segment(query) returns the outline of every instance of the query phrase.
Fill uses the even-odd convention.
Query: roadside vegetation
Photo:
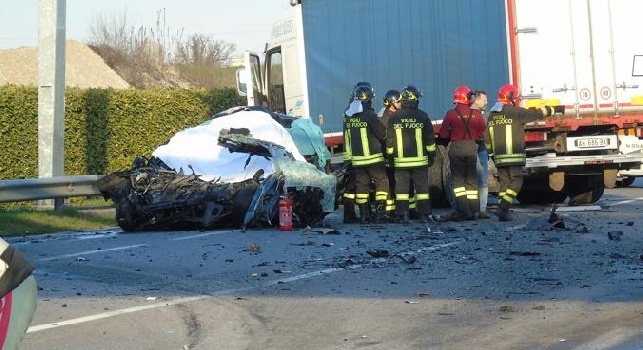
[[[49,211],[41,211],[30,209],[14,209],[6,211],[0,211],[0,222],[4,223],[0,226],[0,236],[6,237],[11,236],[28,235],[48,233],[63,231],[85,231],[113,227],[117,226],[113,211],[85,211],[74,208],[65,208],[59,211],[47,210]]]
[[[165,8],[156,12],[157,20],[153,26],[131,25],[125,9],[121,14],[101,14],[93,17],[91,29],[92,37],[87,44],[104,59],[106,63],[134,88],[171,87],[188,87],[221,88],[235,86],[235,67],[231,67],[232,57],[236,49],[236,45],[206,34],[193,34],[185,37],[183,30],[173,30],[167,27]]]
[[[92,19],[91,29],[92,37],[87,43],[113,69],[135,89],[148,89],[162,87],[218,89],[235,87],[235,75],[236,67],[231,66],[233,56],[237,45],[205,34],[193,34],[185,37],[182,30],[174,31],[167,27],[165,20],[165,9],[157,11],[157,20],[153,26],[137,25],[131,24],[125,9],[121,14],[99,14]],[[99,198],[72,198],[69,205],[60,210],[39,210],[29,202],[0,204],[0,236],[30,235],[66,231],[81,231],[102,229],[117,226],[112,203]]]

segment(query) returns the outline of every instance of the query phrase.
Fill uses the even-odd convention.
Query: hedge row
[[[214,114],[234,106],[245,104],[245,100],[232,89],[175,89],[163,88],[147,90],[128,90],[67,88],[65,99],[64,144],[64,165],[65,175],[104,174],[129,168],[135,157],[139,155],[148,156],[160,145],[166,143],[169,138],[178,131],[202,123]],[[0,179],[38,178],[38,87],[7,85],[0,88]]]

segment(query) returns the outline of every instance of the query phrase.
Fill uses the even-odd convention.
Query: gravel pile
[[[65,73],[66,86],[85,88],[108,88],[123,89],[130,88],[130,85],[105,63],[103,59],[87,46],[76,41],[68,40],[66,44],[66,52]],[[23,85],[38,85],[38,47],[23,47],[21,48],[0,50],[0,85],[12,84]]]

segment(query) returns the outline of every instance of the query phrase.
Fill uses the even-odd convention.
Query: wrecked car
[[[293,201],[293,227],[303,227],[320,223],[325,215],[335,210],[335,191],[337,180],[335,175],[325,173],[324,169],[329,157],[323,143],[323,135],[311,121],[290,119],[260,108],[237,107],[216,115],[201,125],[178,132],[164,145],[159,146],[150,158],[138,157],[134,160],[131,169],[112,173],[100,179],[97,185],[103,196],[114,201],[118,225],[126,231],[177,229],[194,229],[275,227],[278,223],[278,201],[286,195]]]

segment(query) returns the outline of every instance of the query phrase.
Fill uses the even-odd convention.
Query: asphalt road
[[[117,229],[82,233],[62,233],[11,239],[37,266],[36,277],[41,287],[36,314],[21,349],[190,349],[527,349],[620,350],[643,349],[643,234],[639,228],[643,223],[643,180],[638,179],[631,188],[608,190],[596,208],[576,208],[572,211],[559,211],[561,221],[549,224],[550,206],[516,207],[512,223],[500,223],[494,219],[471,222],[400,225],[343,225],[338,212],[327,216],[324,227],[288,232],[273,230],[241,230],[124,233]]]

